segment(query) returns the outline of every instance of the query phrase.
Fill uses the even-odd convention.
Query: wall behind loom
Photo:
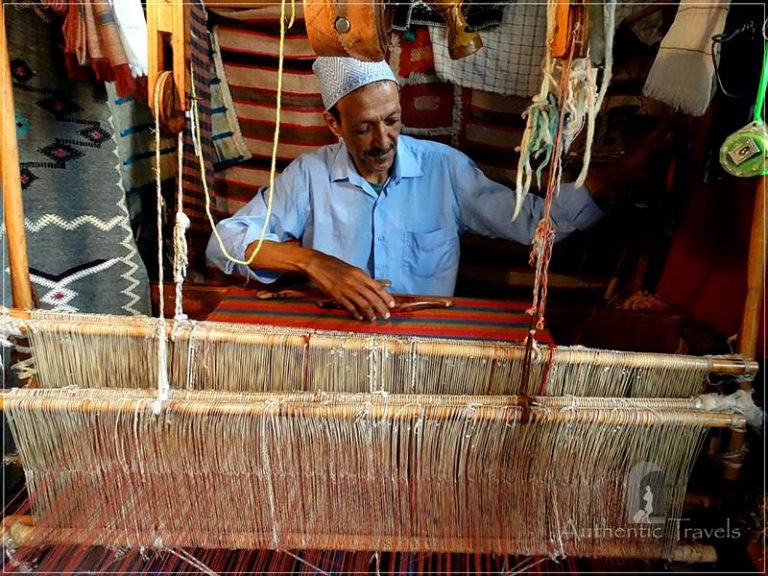
[[[522,4],[523,11],[507,12],[512,16],[506,26],[500,22],[483,32],[486,52],[499,57],[495,63],[485,57],[467,70],[455,69],[448,60],[443,29],[414,26],[405,31],[395,31],[387,58],[401,84],[403,132],[453,145],[468,154],[494,179],[513,185],[517,156],[515,148],[519,143],[525,126],[521,115],[540,83],[540,64],[544,49],[545,16],[542,7]],[[248,10],[213,10],[211,16],[211,26],[219,48],[226,82],[229,88],[243,139],[253,157],[217,171],[215,192],[218,217],[233,213],[268,182],[274,127],[280,29],[278,7]],[[323,119],[319,86],[311,68],[315,55],[308,40],[301,10],[297,4],[297,16],[293,25],[286,33],[280,133],[277,161],[278,172],[299,155],[335,141]],[[515,27],[515,52],[498,50],[499,38],[509,37],[511,27]],[[489,87],[496,91],[467,87],[461,84]],[[442,67],[444,78],[439,77],[436,67]],[[510,68],[510,54],[516,59]],[[444,79],[447,74],[454,82]]]

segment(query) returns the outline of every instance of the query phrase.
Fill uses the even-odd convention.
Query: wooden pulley
[[[148,45],[149,59],[148,82],[149,91],[148,98],[150,107],[164,130],[176,134],[183,130],[185,123],[185,113],[190,105],[187,100],[190,84],[188,69],[187,47],[189,39],[189,28],[184,23],[189,10],[185,2],[178,0],[148,0],[147,5]]]
[[[391,9],[380,0],[304,0],[304,11],[307,34],[314,50],[318,56],[351,56],[360,60],[371,61],[383,61],[388,46],[391,31],[392,17]]]
[[[448,44],[450,57],[455,60],[463,58],[476,52],[484,46],[479,33],[475,31],[468,31],[469,26],[464,16],[462,9],[462,0],[428,0],[428,4],[439,11],[445,21],[448,28]]]
[[[555,23],[552,36],[549,40],[550,51],[553,58],[567,58],[573,48],[573,58],[586,58],[588,43],[588,12],[584,0],[561,0],[555,8]]]
[[[178,109],[173,73],[165,71],[158,75],[154,84],[153,92],[150,96],[152,103],[153,111],[163,129],[173,134],[177,134],[184,129],[185,121],[184,111]],[[154,108],[156,100],[158,104],[156,111]],[[154,92],[158,92],[157,97]]]

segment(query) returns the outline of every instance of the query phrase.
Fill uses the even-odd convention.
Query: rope
[[[768,43],[764,43],[764,57],[759,86],[754,109],[754,122],[760,124],[764,123],[763,114],[763,109],[765,98],[766,89],[768,88],[768,73],[766,69],[768,68]]]
[[[597,97],[588,111],[587,133],[582,168],[575,182],[577,187],[582,187],[586,179],[591,161],[591,154],[594,138],[596,118],[598,113],[602,106],[612,75],[614,34],[615,30],[615,20],[616,0],[607,0],[603,6],[604,16],[605,60],[601,85]]]
[[[197,151],[201,169],[201,176],[205,197],[205,206],[206,214],[213,230],[214,236],[224,257],[233,263],[248,266],[253,262],[260,251],[266,236],[272,212],[276,163],[280,132],[282,89],[284,62],[284,50],[286,29],[293,25],[295,18],[295,9],[294,0],[291,3],[292,15],[286,28],[285,11],[286,0],[281,0],[280,25],[280,31],[275,119],[275,125],[271,158],[267,210],[259,239],[255,248],[247,260],[234,257],[227,250],[215,224],[211,209],[211,202],[210,195],[205,178],[205,169],[201,151]],[[195,130],[200,131],[194,87],[194,71],[192,75],[193,97],[193,116],[195,120]]]
[[[535,275],[533,299],[532,305],[527,312],[535,317],[535,330],[542,330],[544,326],[544,318],[548,289],[548,272],[555,236],[555,232],[551,219],[551,208],[554,197],[559,188],[562,169],[562,160],[561,155],[565,114],[561,112],[559,116],[558,127],[552,151],[553,164],[550,170],[543,215],[534,234],[533,245],[529,261],[536,268]],[[563,63],[560,81],[560,102],[561,110],[569,95],[569,79],[572,63],[575,43],[572,42],[568,59]]]
[[[183,210],[183,186],[182,182],[183,160],[183,131],[178,136],[177,156],[178,160],[177,199],[177,207],[174,230],[174,271],[175,293],[175,312],[174,319],[179,320],[184,320],[188,317],[183,311],[183,284],[186,277],[188,265],[188,251],[186,233],[190,226],[190,220]]]
[[[162,77],[172,75],[170,71],[162,71],[154,85],[155,127],[155,159],[157,227],[158,255],[158,291],[157,354],[158,369],[157,374],[157,399],[153,407],[154,414],[159,416],[161,409],[161,402],[169,398],[169,386],[167,364],[167,335],[164,318],[164,283],[162,215],[163,211],[163,202],[161,180],[161,153],[160,136],[161,132],[159,117]],[[181,171],[178,176],[178,180],[181,181]]]

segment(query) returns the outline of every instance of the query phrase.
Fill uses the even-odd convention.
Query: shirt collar
[[[421,177],[423,173],[412,150],[407,141],[407,137],[400,136],[392,172],[390,176],[393,182],[397,182],[402,178]],[[331,165],[331,176],[333,181],[348,180],[357,184],[364,181],[356,169],[346,146],[342,140],[339,145]]]

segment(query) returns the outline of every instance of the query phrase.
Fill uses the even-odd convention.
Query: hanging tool
[[[764,43],[764,49],[762,70],[754,108],[753,119],[751,123],[735,132],[726,138],[720,149],[720,163],[729,174],[740,177],[750,177],[768,174],[766,163],[768,159],[767,148],[768,137],[763,116],[763,110],[766,88],[768,84],[768,43]]]

